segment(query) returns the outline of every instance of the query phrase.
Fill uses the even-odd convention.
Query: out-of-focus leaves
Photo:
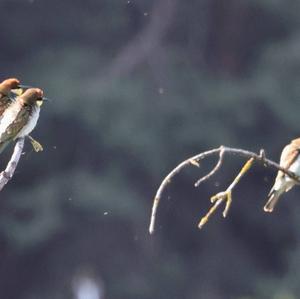
[[[158,215],[157,233],[150,239],[147,229],[153,195],[164,175],[181,160],[198,152],[224,144],[258,151],[265,147],[268,157],[277,160],[284,145],[299,134],[298,118],[299,104],[299,3],[295,1],[201,1],[177,2],[176,13],[170,27],[140,64],[121,76],[111,76],[110,69],[118,56],[139,34],[152,20],[152,9],[159,1],[42,1],[30,0],[21,2],[4,0],[0,4],[2,20],[0,62],[2,77],[17,76],[26,84],[42,87],[52,102],[43,105],[39,122],[33,134],[44,146],[44,152],[35,155],[29,144],[13,179],[1,194],[0,225],[0,298],[49,299],[72,298],[69,290],[75,272],[88,265],[103,281],[107,298],[138,299],[164,298],[296,298],[299,292],[299,248],[297,188],[286,194],[273,215],[263,215],[262,206],[276,174],[257,164],[243,180],[233,194],[233,207],[227,220],[217,214],[205,229],[199,233],[195,225],[209,205],[209,196],[223,189],[235,175],[243,161],[228,157],[218,176],[198,189],[193,189],[193,183],[210,165],[203,163],[199,169],[191,169],[178,176],[164,194]],[[5,153],[2,157],[4,165],[10,153]],[[131,59],[140,54],[133,51]]]

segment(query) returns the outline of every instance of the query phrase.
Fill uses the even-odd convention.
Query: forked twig
[[[178,173],[185,167],[191,165],[199,166],[199,161],[206,158],[217,154],[219,155],[219,159],[216,165],[210,173],[202,177],[196,182],[197,186],[210,178],[219,170],[222,165],[225,153],[238,155],[249,160],[244,166],[238,175],[229,187],[224,191],[212,197],[214,204],[205,217],[207,217],[205,223],[213,213],[214,213],[219,205],[227,198],[227,204],[223,213],[224,218],[227,215],[231,201],[231,191],[237,184],[241,178],[247,171],[250,168],[254,161],[262,162],[265,167],[269,167],[281,171],[300,184],[300,179],[298,176],[282,167],[272,160],[266,159],[264,150],[261,150],[259,154],[245,150],[221,146],[218,148],[203,152],[185,160],[177,166],[164,178],[157,191],[154,199],[149,229],[151,235],[154,231],[157,209],[163,192],[174,176]],[[203,226],[200,220],[199,227]]]
[[[233,181],[226,190],[215,195],[211,197],[211,202],[215,204],[210,208],[210,209],[206,215],[201,219],[198,225],[199,229],[200,229],[206,224],[210,217],[216,210],[220,204],[224,201],[226,201],[225,210],[224,208],[223,215],[224,219],[227,215],[231,205],[232,201],[232,192],[233,190],[240,180],[248,171],[251,167],[254,161],[254,158],[250,158],[244,165],[238,174]]]
[[[24,138],[19,138],[16,143],[14,149],[14,151],[9,162],[8,163],[6,169],[0,173],[0,191],[2,190],[9,180],[13,177],[14,173],[19,161],[24,145]]]

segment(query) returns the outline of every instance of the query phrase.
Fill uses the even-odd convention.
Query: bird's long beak
[[[17,88],[12,90],[9,94],[9,97],[14,100],[15,100],[17,96],[21,96],[24,92],[26,90],[30,88],[32,88],[32,86],[27,85],[19,84]]]
[[[19,83],[18,88],[24,89],[28,89],[33,88],[32,86],[20,84]]]
[[[37,105],[39,106],[43,106],[41,105],[45,102],[43,101],[48,101],[49,102],[50,101],[51,103],[52,100],[48,98],[44,97],[43,97],[37,101]]]

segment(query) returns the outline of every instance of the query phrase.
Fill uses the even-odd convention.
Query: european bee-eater
[[[35,126],[39,117],[40,107],[44,99],[42,90],[35,88],[31,88],[26,90],[23,94],[17,97],[15,101],[10,104],[3,113],[2,118],[0,122],[0,154],[8,143],[20,137],[28,136]]]
[[[27,88],[27,86],[21,85],[19,80],[15,78],[9,78],[11,79],[7,79],[0,83],[0,117],[1,117],[6,108],[10,105],[14,98],[15,98],[16,94],[13,93],[13,90],[24,89],[22,88]]]
[[[296,183],[294,180],[279,170],[274,184],[268,196],[268,200],[264,208],[264,212],[272,212],[281,195],[285,192],[289,191]],[[294,173],[298,176],[300,176],[300,137],[291,141],[292,142],[285,147],[282,152],[280,160],[280,166]]]

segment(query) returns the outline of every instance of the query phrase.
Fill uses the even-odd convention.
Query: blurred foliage
[[[0,298],[47,299],[73,298],[70,291],[72,278],[81,267],[91,267],[103,281],[106,298],[138,299],[163,298],[248,298],[297,298],[299,292],[300,262],[299,205],[296,200],[299,192],[296,188],[287,194],[273,215],[265,215],[261,209],[275,174],[257,165],[233,193],[234,204],[226,222],[218,214],[200,233],[195,226],[209,205],[208,197],[227,186],[243,161],[228,158],[220,174],[209,183],[195,190],[192,183],[211,166],[210,162],[197,170],[188,170],[176,179],[164,195],[158,215],[157,233],[151,238],[147,230],[153,195],[163,176],[180,161],[191,155],[222,144],[255,150],[266,148],[268,157],[278,159],[282,147],[300,133],[298,124],[300,61],[299,1],[207,1],[170,1],[175,7],[175,14],[167,30],[156,46],[133,68],[117,76],[108,75],[117,58],[152,21],[152,12],[160,1],[130,0],[75,1],[1,0],[2,22],[0,55],[1,79],[11,76],[21,78],[24,83],[41,87],[53,102],[44,105],[38,125],[33,134],[44,146],[45,151],[36,155],[28,145],[13,180],[2,192],[0,227]],[[8,160],[9,151],[3,155],[2,165]],[[136,46],[131,58],[140,57]]]

